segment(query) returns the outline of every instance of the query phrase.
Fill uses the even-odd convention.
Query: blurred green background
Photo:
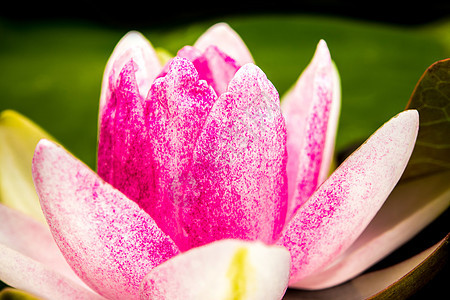
[[[295,82],[312,57],[319,39],[325,39],[341,75],[342,87],[342,108],[337,140],[337,150],[362,141],[388,119],[404,109],[417,81],[428,66],[438,60],[450,57],[450,22],[445,18],[434,22],[412,26],[387,24],[336,17],[312,16],[297,14],[246,15],[247,16],[233,15],[190,22],[173,26],[151,26],[138,28],[155,46],[164,48],[173,54],[184,45],[193,44],[198,36],[210,26],[219,21],[227,22],[239,33],[248,46],[258,64],[277,88],[281,96]],[[84,20],[59,20],[47,19],[23,20],[0,18],[0,110],[14,109],[34,120],[89,166],[95,169],[97,134],[97,115],[100,88],[104,67],[116,43],[128,30],[137,29],[130,26],[108,26],[101,23]]]

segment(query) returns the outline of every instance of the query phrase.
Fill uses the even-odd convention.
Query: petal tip
[[[138,31],[133,30],[128,32],[119,40],[118,45],[124,45],[129,44],[131,47],[131,45],[135,45],[139,43],[148,43],[149,41],[145,38],[143,34]]]

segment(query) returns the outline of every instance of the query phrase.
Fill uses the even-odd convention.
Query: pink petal
[[[234,240],[223,240],[187,251],[152,270],[144,279],[141,285],[141,299],[150,299],[154,300],[161,299],[183,300],[216,299],[281,299],[286,289],[289,277],[290,261],[289,252],[281,247],[266,246],[258,242],[246,242]]]
[[[191,248],[220,239],[231,238],[249,240],[257,239],[271,244],[280,233],[284,224],[286,208],[286,179],[285,166],[287,158],[285,144],[286,138],[284,121],[280,111],[277,91],[259,68],[252,64],[247,64],[240,69],[230,83],[227,93],[221,95],[211,111],[194,150],[193,162],[186,177],[186,190],[183,208],[182,227],[189,239]]]
[[[98,171],[100,176],[111,184],[115,185],[115,173],[123,172],[123,162],[129,159],[130,153],[123,150],[128,145],[141,140],[143,119],[142,106],[145,98],[152,83],[161,70],[161,66],[159,62],[155,51],[150,43],[139,32],[130,32],[122,38],[115,48],[107,64],[104,75],[100,100],[99,117]],[[134,194],[130,193],[126,196],[134,198]],[[136,189],[136,182],[131,189]]]
[[[137,148],[136,151],[147,151],[148,157],[144,161],[135,160],[135,170],[145,167],[139,174],[144,174],[143,178],[150,183],[149,193],[144,192],[140,204],[155,220],[164,232],[170,235],[182,250],[186,249],[185,243],[187,237],[182,226],[182,217],[187,183],[190,179],[186,176],[188,168],[192,161],[192,153],[207,116],[216,99],[214,91],[203,81],[199,80],[198,74],[193,64],[188,60],[176,57],[172,62],[169,71],[166,76],[157,80],[151,89],[146,104],[145,119],[146,132],[148,132],[148,144],[147,149]]]
[[[177,56],[189,59],[194,65],[199,74],[199,78],[206,81],[215,91],[217,95],[220,95],[226,91],[229,83],[240,66],[236,62],[236,61],[223,52],[216,46],[208,46],[203,53],[195,48],[194,47],[186,46],[178,52]]]
[[[120,72],[125,64],[129,63],[131,59],[137,64],[138,70],[136,73],[137,83],[140,89],[141,95],[145,97],[153,81],[160,72],[162,68],[158,59],[157,55],[150,42],[138,32],[131,31],[122,38],[116,46],[105,68],[101,92],[99,112],[99,121],[101,123],[104,110],[107,106],[111,96],[111,84],[114,85]]]
[[[335,143],[340,113],[341,99],[341,86],[339,74],[336,66],[333,63],[332,76],[332,81],[333,85],[332,90],[332,100],[328,119],[328,123],[326,133],[326,138],[325,143],[323,148],[322,159],[320,170],[318,177],[318,185],[322,184],[330,175],[330,168],[333,162],[334,157]]]
[[[335,88],[334,81],[336,77],[326,43],[322,40],[318,45],[314,58],[297,82],[295,86],[285,97],[282,102],[283,117],[285,117],[288,137],[287,141],[288,157],[287,171],[288,177],[288,220],[296,211],[312,194],[321,183],[319,179],[324,180],[323,172],[329,168],[337,125],[338,106],[341,98],[332,95],[338,92],[333,90]],[[330,119],[330,112],[333,107],[332,117]],[[323,161],[325,165],[321,166]]]
[[[413,180],[397,185],[383,206],[366,229],[350,248],[338,258],[332,265],[317,272],[293,285],[300,288],[319,289],[335,286],[352,278],[359,274],[405,243],[447,209],[450,204],[450,187],[448,186],[449,172],[443,172],[421,179]]]
[[[42,264],[24,255],[19,252],[0,244],[0,279],[7,284],[18,289],[23,290],[43,299],[105,299],[99,295],[56,272]]]
[[[114,299],[130,299],[138,297],[139,284],[143,278],[151,269],[180,252],[169,237],[164,234],[150,217],[133,202],[111,186],[103,181],[91,170],[60,147],[43,139],[36,148],[32,169],[33,178],[43,211],[55,240],[68,262],[80,278],[96,291],[106,297]]]
[[[131,62],[125,66],[120,75],[113,95],[115,100],[111,102],[111,111],[105,114],[105,118],[111,118],[111,122],[104,121],[105,126],[101,128],[98,159],[98,169],[99,175],[131,199],[137,202],[145,211],[151,215],[163,231],[168,234],[182,249],[185,238],[180,223],[183,203],[186,169],[190,165],[195,144],[209,112],[216,99],[216,95],[206,82],[199,80],[198,74],[193,64],[186,59],[177,57],[172,60],[165,76],[158,78],[152,86],[145,103],[138,92],[134,74],[136,65]]]
[[[69,278],[84,287],[84,284],[72,270],[62,255],[53,238],[48,227],[20,212],[0,204],[0,218],[1,222],[0,231],[0,243],[32,259],[45,265],[49,268]]]
[[[133,200],[139,199],[140,187],[144,184],[136,180],[125,180],[122,178],[130,173],[134,174],[134,165],[129,165],[133,162],[143,160],[143,154],[140,149],[145,146],[146,139],[146,132],[144,126],[144,113],[143,111],[144,99],[139,93],[136,78],[136,71],[137,65],[131,60],[122,70],[118,76],[117,81],[111,91],[110,98],[104,110],[100,126],[98,152],[98,159],[97,163],[99,176],[112,185],[120,190]],[[127,185],[127,190],[122,189],[122,185]]]
[[[222,51],[234,59],[241,66],[247,63],[254,63],[253,59],[248,49],[245,44],[239,36],[230,26],[225,23],[218,23],[211,27],[195,42],[194,47],[204,52],[209,46],[213,45],[218,47]]]
[[[351,246],[375,215],[398,181],[408,161],[414,145],[418,129],[418,111],[410,110],[402,113],[389,121],[377,131],[334,172],[296,213],[286,228],[277,244],[282,245],[290,250],[292,262],[291,278],[290,283],[295,283],[328,264]]]

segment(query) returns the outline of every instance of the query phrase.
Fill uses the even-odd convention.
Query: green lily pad
[[[342,89],[342,106],[336,145],[337,152],[355,142],[364,140],[386,121],[402,110],[423,70],[436,61],[450,56],[448,23],[412,28],[408,28],[350,20],[300,15],[283,15],[228,17],[168,28],[142,28],[141,32],[157,47],[162,47],[174,54],[184,45],[194,43],[197,37],[215,22],[224,21],[239,33],[248,46],[256,62],[274,84],[281,95],[293,84],[311,59],[318,41],[323,38],[327,43],[341,75]],[[17,23],[0,19],[0,110],[11,109],[18,111],[41,126],[90,167],[95,169],[96,155],[98,107],[102,74],[106,63],[115,45],[127,30],[106,27],[95,24],[59,21]]]
[[[419,81],[412,95],[409,103],[406,109],[418,109],[420,117],[420,123],[419,132],[415,148],[402,179],[428,175],[435,172],[441,171],[450,170],[450,59],[446,59],[437,62],[428,68]]]

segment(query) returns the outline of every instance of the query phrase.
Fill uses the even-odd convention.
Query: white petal
[[[201,300],[220,299],[253,299],[257,300],[264,299],[281,299],[287,287],[290,265],[290,257],[288,251],[281,247],[267,246],[259,242],[247,242],[235,240],[223,240],[192,249],[171,259],[152,270],[144,279],[141,285],[141,299]]]

